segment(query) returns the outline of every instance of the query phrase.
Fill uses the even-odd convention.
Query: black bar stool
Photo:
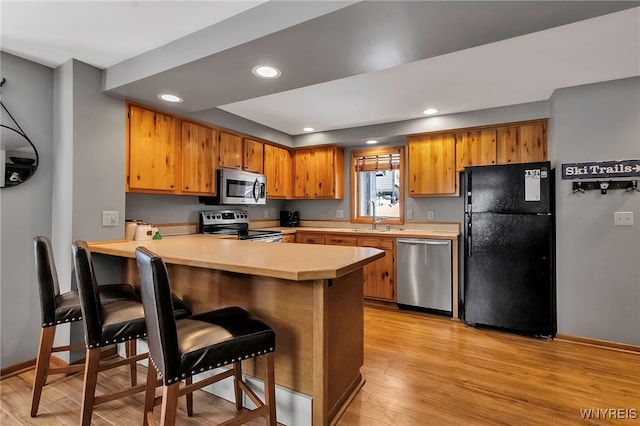
[[[136,254],[142,300],[144,307],[148,336],[150,359],[153,365],[149,365],[148,370],[143,425],[153,424],[153,407],[162,400],[161,422],[163,426],[175,425],[177,398],[225,378],[233,376],[237,411],[242,409],[242,392],[246,392],[257,408],[221,424],[226,425],[238,425],[264,415],[268,425],[276,426],[276,414],[274,368],[275,332],[268,326],[240,307],[230,307],[196,315],[187,319],[176,320],[171,314],[172,305],[169,281],[165,264],[162,259],[144,247],[138,247]],[[265,355],[266,367],[264,384],[265,402],[261,401],[242,379],[241,361]],[[180,381],[191,378],[195,374],[231,364],[234,368],[179,389]],[[163,393],[161,398],[155,398],[155,388],[158,372],[163,381]]]
[[[88,426],[91,422],[92,412],[95,405],[128,396],[144,390],[145,386],[132,383],[132,387],[110,394],[95,396],[98,373],[128,364],[134,374],[137,361],[147,358],[148,354],[135,355],[136,339],[145,337],[147,333],[143,307],[139,300],[116,300],[109,303],[102,303],[100,288],[97,283],[89,248],[85,241],[75,240],[72,245],[76,279],[78,284],[84,329],[86,349],[83,400],[81,412],[81,425]],[[123,342],[131,346],[132,355],[120,360],[100,362],[101,347]],[[190,316],[190,311],[181,300],[170,293],[169,298],[173,300],[174,311],[167,313],[172,317],[176,316],[180,318]],[[187,411],[192,413],[192,399],[187,397]]]
[[[42,236],[33,237],[35,261],[40,297],[42,321],[42,327],[38,353],[37,357],[30,415],[36,417],[43,388],[49,375],[82,371],[84,364],[76,364],[65,367],[51,368],[50,363],[52,353],[83,349],[84,344],[53,347],[57,324],[82,321],[82,315],[79,297],[77,290],[60,293],[58,277],[52,247],[49,238]],[[109,284],[100,286],[99,290],[102,303],[107,303],[117,300],[139,300],[133,286],[128,284]],[[131,381],[135,382],[135,371],[132,371]]]

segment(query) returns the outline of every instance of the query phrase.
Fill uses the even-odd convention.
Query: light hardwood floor
[[[366,307],[365,312],[365,364],[363,370],[366,383],[339,421],[340,426],[365,425],[505,425],[640,424],[640,354],[556,340],[541,340],[493,331],[468,328],[457,322],[425,315],[401,313]],[[28,414],[33,373],[29,372],[1,381],[0,425],[77,425],[79,417],[81,394],[81,375],[54,378],[54,383],[44,389],[39,416],[33,419]],[[234,414],[234,405],[198,390],[194,398],[195,417],[186,418],[183,399],[179,404],[178,425],[216,424]],[[105,404],[95,409],[93,425],[121,425],[140,424],[142,419],[142,394],[130,398]],[[596,420],[588,422],[581,418],[581,409],[621,409],[616,416],[637,414],[636,419]],[[102,378],[99,387],[111,389],[127,382],[127,368],[120,368]],[[140,381],[144,381],[144,368],[140,368]],[[262,418],[249,425],[265,424]],[[160,410],[156,408],[155,412],[158,423]]]

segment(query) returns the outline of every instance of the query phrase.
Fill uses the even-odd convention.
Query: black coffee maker
[[[289,210],[285,211],[280,211],[280,227],[295,227],[299,226],[299,211],[294,211]]]

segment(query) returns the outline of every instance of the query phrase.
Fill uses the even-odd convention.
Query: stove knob
[[[206,217],[207,219],[211,219],[211,216],[207,215]]]

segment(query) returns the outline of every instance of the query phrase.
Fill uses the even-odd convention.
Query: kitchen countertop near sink
[[[284,234],[293,234],[299,231],[304,232],[332,233],[385,237],[427,238],[440,239],[457,239],[461,233],[455,231],[435,230],[397,228],[393,228],[387,231],[386,229],[378,229],[374,230],[365,228],[344,228],[322,227],[311,227],[304,226],[300,227],[278,227],[260,228],[264,230],[280,231]]]

